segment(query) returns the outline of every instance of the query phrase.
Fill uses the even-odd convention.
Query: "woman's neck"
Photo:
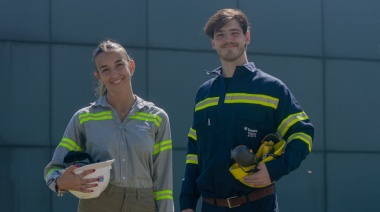
[[[128,113],[129,114],[130,111],[132,107],[136,100],[136,99],[135,95],[131,92],[123,92],[121,93],[107,93],[107,95],[106,97],[109,104],[115,109],[119,116],[122,121]]]

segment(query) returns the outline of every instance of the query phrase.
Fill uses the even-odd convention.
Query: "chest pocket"
[[[261,140],[264,136],[273,131],[270,123],[271,123],[269,112],[266,108],[256,107],[252,107],[247,108],[243,108],[239,110],[237,116],[238,116],[237,123],[237,139],[238,145],[245,145],[251,149],[255,152],[257,151],[261,144]]]

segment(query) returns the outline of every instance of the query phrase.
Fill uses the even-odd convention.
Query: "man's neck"
[[[226,78],[229,78],[233,76],[237,66],[242,66],[248,63],[248,61],[246,58],[245,60],[237,61],[227,61],[221,60],[222,66],[222,76]]]

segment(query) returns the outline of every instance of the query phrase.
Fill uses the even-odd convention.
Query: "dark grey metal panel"
[[[0,6],[1,10],[0,17],[0,39],[14,40],[33,41],[49,41],[49,0],[36,0],[38,1],[20,0],[16,1],[10,0],[4,0],[0,2]]]
[[[0,78],[2,79],[2,83],[0,83],[0,90],[5,91],[10,90],[12,86],[12,46],[11,42],[0,42]],[[0,120],[0,144],[12,143],[12,138],[9,125],[9,121],[13,118],[9,111],[11,111],[12,105],[11,99],[12,97],[11,92],[4,92],[0,92],[0,111],[4,111]]]
[[[380,185],[377,181],[380,175],[380,171],[378,162],[380,161],[380,154],[354,153],[327,153],[327,199],[328,203],[327,212],[343,211],[378,211],[379,207]],[[361,143],[365,143],[365,140],[362,140]]]
[[[147,51],[144,49],[132,49],[127,47],[129,46],[125,46],[126,49],[135,62],[135,71],[132,78],[132,88],[134,93],[140,97],[146,100],[147,100],[148,94],[148,82],[147,71],[148,67],[147,62]]]
[[[58,197],[56,193],[55,192],[51,192],[52,200],[52,205],[51,203],[52,211],[50,212],[76,212],[79,200],[79,199],[70,193],[65,193],[63,197]]]
[[[92,60],[92,52],[95,47],[56,45],[52,45],[52,68],[51,72],[52,78],[52,135],[52,139],[51,143],[53,146],[57,145],[60,141],[67,124],[75,112],[81,108],[89,105],[89,103],[95,101],[94,89],[97,85],[93,73],[95,69]]]
[[[192,119],[196,92],[203,82],[211,77],[204,74],[205,69],[211,70],[215,68],[219,61],[214,54],[208,53],[204,53],[165,51],[150,50],[149,55],[149,99],[168,113],[170,119],[172,132],[173,142],[173,147],[187,147],[187,136],[192,123]]]
[[[237,8],[237,1],[219,1],[201,0],[183,1],[161,0],[159,1],[149,1],[148,6],[149,10],[148,14],[149,40],[149,45],[153,47],[157,47],[181,49],[185,48],[188,49],[211,49],[211,45],[210,40],[203,31],[203,28],[208,18],[218,10],[227,7]]]
[[[311,153],[302,163],[300,167],[288,175],[285,176],[276,183],[279,205],[280,211],[290,212],[292,211],[319,212],[324,211],[325,202],[324,171],[324,160],[323,153]],[[338,210],[332,210],[335,211],[340,211]]]
[[[47,45],[32,44],[24,43],[1,43],[0,48],[1,56],[0,65],[2,69],[1,72],[3,83],[1,87],[4,92],[1,107],[2,115],[0,121],[1,130],[0,133],[0,144],[23,145],[41,145],[48,144],[49,118],[49,50]]]
[[[367,58],[380,59],[380,14],[379,10],[380,6],[380,0],[374,0],[361,1],[353,0],[330,0],[328,1],[324,1],[324,24],[325,44],[326,54],[330,56]]]
[[[379,81],[380,75],[380,62],[347,61],[341,60],[329,60],[326,64],[326,138],[327,150],[366,151],[380,151],[379,138],[379,125],[380,115],[379,111],[380,105],[379,93],[380,87]],[[366,136],[358,136],[359,134]]]
[[[100,0],[84,1],[68,0],[66,1],[52,1],[52,40],[56,42],[89,43],[97,43],[101,40],[109,37],[130,45],[139,46],[146,46],[146,0],[132,1],[126,1],[110,0],[106,1]]]
[[[180,211],[179,198],[180,192],[181,190],[182,180],[184,176],[185,171],[185,167],[186,155],[187,151],[185,150],[177,150],[173,149],[173,188],[174,186],[173,194],[175,207],[175,211]]]
[[[50,206],[49,202],[50,198],[49,194],[49,190],[45,184],[43,176],[43,172],[45,164],[48,160],[48,153],[46,148],[26,148],[22,147],[18,148],[14,148],[0,147],[0,160],[2,163],[2,170],[0,174],[1,179],[0,184],[1,188],[0,193],[0,211],[9,212],[50,212]]]
[[[314,55],[322,55],[322,25],[321,0],[311,0],[307,1],[301,0],[280,1],[272,0],[262,1],[240,0],[240,8],[246,13],[250,20],[252,26],[251,35],[251,43],[248,50],[253,52],[268,53],[291,54]]]
[[[323,150],[324,148],[323,140],[324,136],[324,131],[323,127],[324,121],[323,87],[324,85],[322,61],[318,59],[300,58],[285,57],[265,56],[249,56],[253,58],[256,66],[263,71],[268,73],[278,78],[284,82],[291,91],[311,120],[315,128],[315,134],[313,146],[313,150]]]

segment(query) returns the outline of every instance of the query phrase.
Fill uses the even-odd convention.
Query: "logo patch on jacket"
[[[148,125],[143,125],[135,124],[135,127],[138,128],[139,131],[142,132],[148,132],[150,130],[150,126]]]
[[[244,130],[247,131],[247,137],[256,138],[258,130],[256,129],[251,129],[247,127],[244,127]]]

